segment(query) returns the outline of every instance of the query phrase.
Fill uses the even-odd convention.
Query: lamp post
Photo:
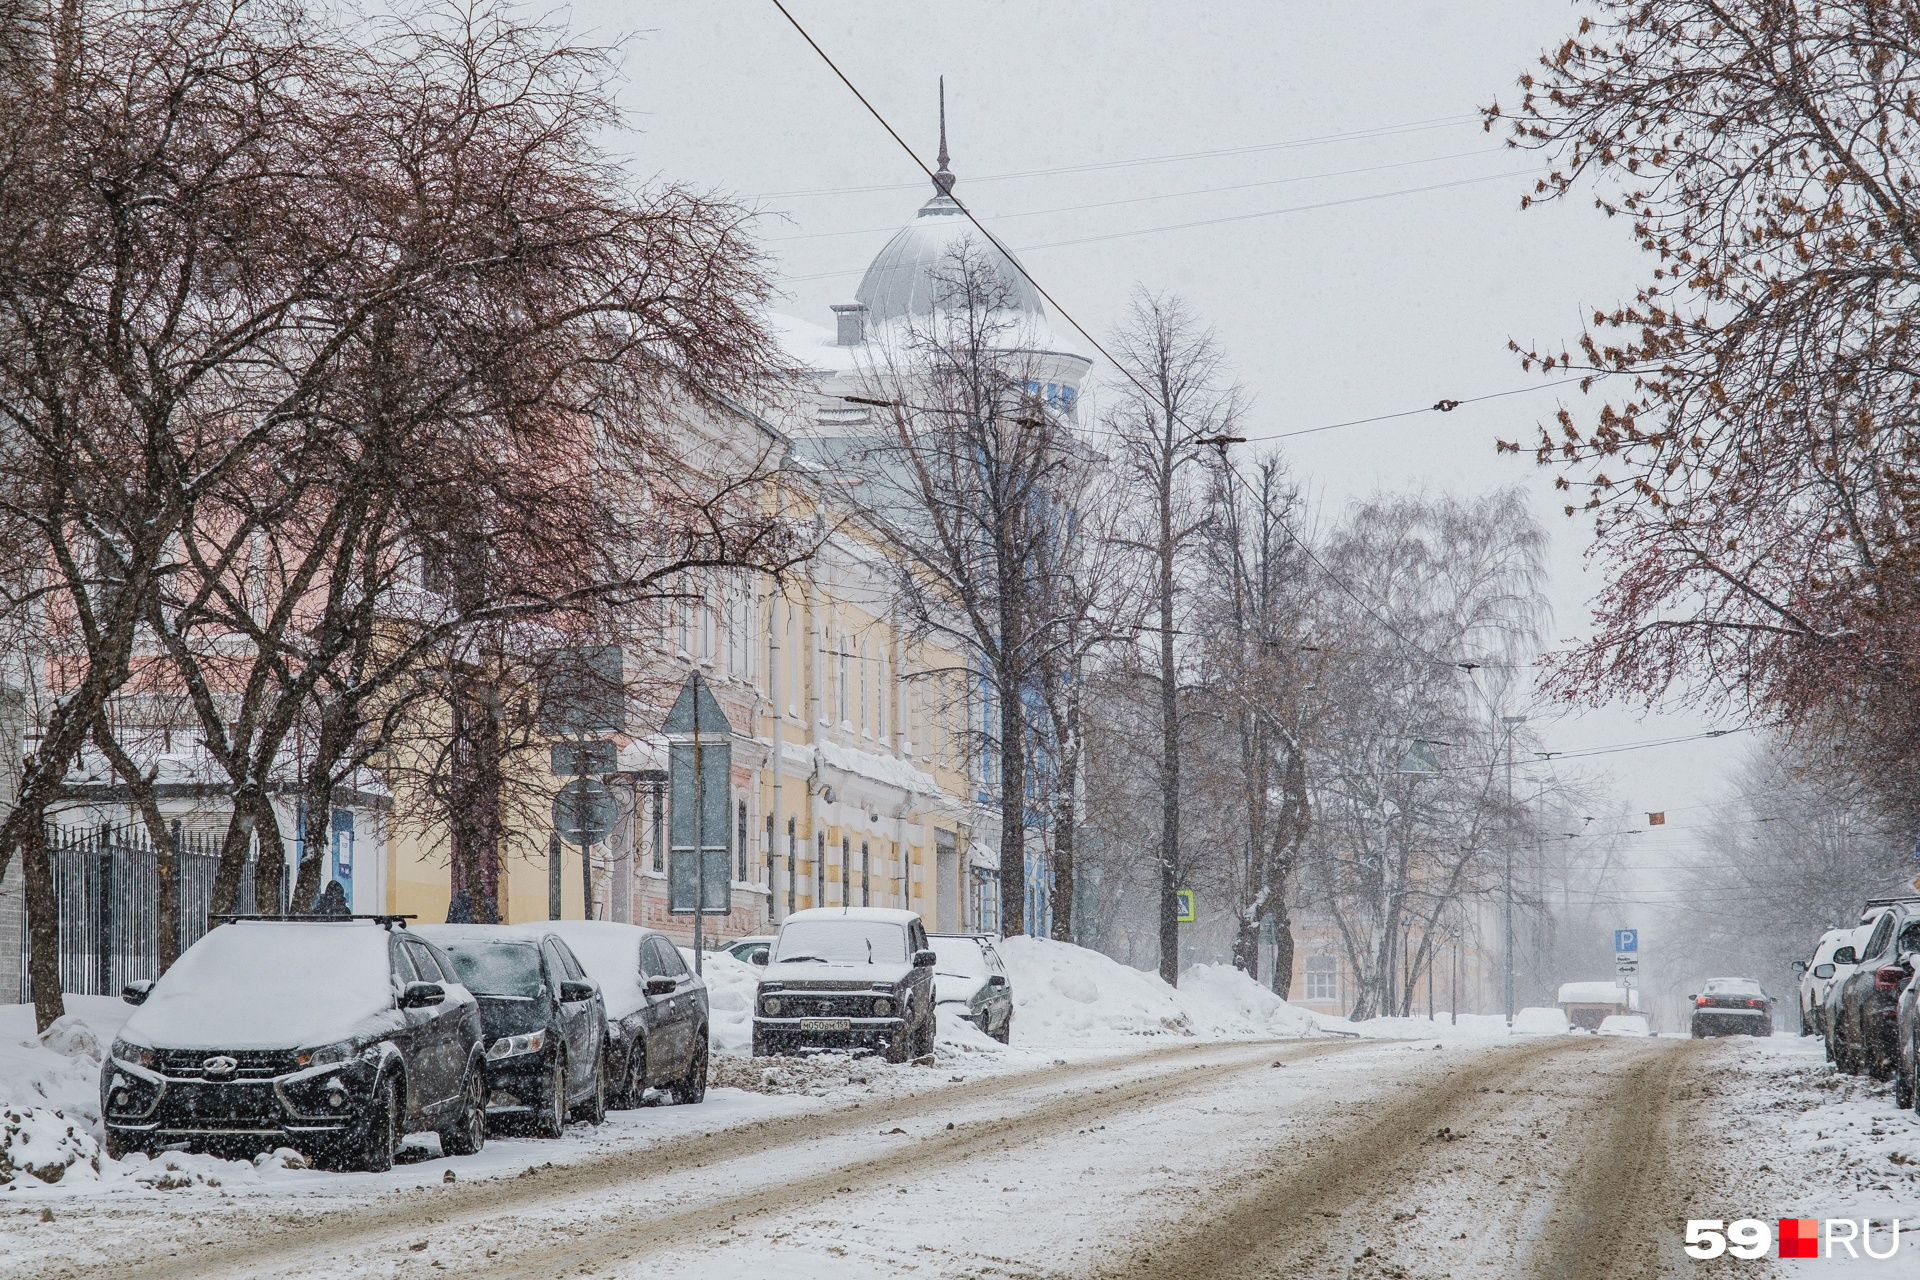
[[[1508,1029],[1512,1027],[1514,1015],[1514,988],[1515,978],[1514,955],[1513,888],[1513,837],[1510,832],[1506,843],[1504,899],[1504,931],[1505,947],[1504,968],[1505,1018]],[[1513,802],[1513,738],[1515,730],[1527,721],[1525,716],[1503,716],[1506,734],[1506,786],[1508,810],[1510,816]]]

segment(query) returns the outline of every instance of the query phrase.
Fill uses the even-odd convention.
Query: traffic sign
[[[617,744],[610,740],[557,741],[550,746],[550,771],[559,776],[602,775],[614,772],[617,766]]]
[[[1176,891],[1177,913],[1177,921],[1181,923],[1192,923],[1197,921],[1194,892],[1189,889],[1180,889]]]
[[[613,795],[607,787],[596,779],[581,777],[569,783],[556,794],[552,806],[552,818],[555,829],[562,839],[574,844],[589,845],[603,842],[611,834],[616,818],[616,807]]]
[[[1615,951],[1617,955],[1637,952],[1637,929],[1618,929],[1614,930],[1615,946]]]

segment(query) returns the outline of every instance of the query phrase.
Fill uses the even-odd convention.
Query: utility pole
[[[1510,1030],[1514,1017],[1514,988],[1515,982],[1513,892],[1513,837],[1510,831],[1505,850],[1504,921],[1505,952],[1504,963],[1505,1019]],[[1503,721],[1506,728],[1506,786],[1508,811],[1511,818],[1513,799],[1513,765],[1514,761],[1513,736],[1516,729],[1527,721],[1525,716],[1504,716]]]

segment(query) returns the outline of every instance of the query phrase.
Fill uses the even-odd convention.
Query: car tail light
[[[1898,991],[1911,975],[1911,971],[1907,966],[1883,966],[1875,971],[1875,990],[1890,992]]]
[[[1703,1007],[1708,1006],[1711,1002],[1710,998],[1706,996],[1698,996],[1695,1002],[1697,1007]]]
[[[1766,1000],[1759,998],[1751,998],[1746,1001],[1747,1007],[1764,1009],[1766,1006]]]

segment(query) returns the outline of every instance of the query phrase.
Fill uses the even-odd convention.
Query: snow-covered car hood
[[[983,976],[959,974],[941,970],[936,967],[935,974],[936,1002],[970,1003],[986,988],[987,978]]]
[[[775,981],[794,986],[851,987],[879,983],[899,984],[912,972],[912,965],[904,962],[865,962],[850,964],[815,961],[772,963],[763,971],[761,982]]]

